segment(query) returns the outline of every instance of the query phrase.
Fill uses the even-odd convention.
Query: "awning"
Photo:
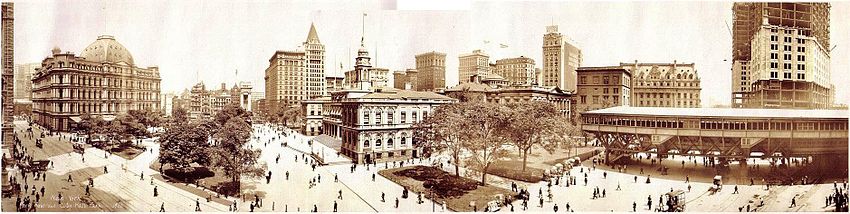
[[[73,116],[69,118],[76,123],[82,122],[80,121],[82,120],[81,117],[77,116]]]

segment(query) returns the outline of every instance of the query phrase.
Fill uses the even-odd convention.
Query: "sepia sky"
[[[503,58],[524,56],[533,58],[541,68],[542,42],[546,25],[558,24],[560,32],[576,41],[584,54],[584,66],[616,65],[621,62],[666,62],[695,63],[702,81],[702,100],[705,107],[720,104],[729,105],[731,77],[731,34],[726,26],[732,24],[731,2],[572,2],[550,1],[480,1],[455,3],[451,10],[392,10],[410,5],[410,0],[352,1],[298,1],[15,1],[15,63],[41,62],[54,46],[78,54],[100,35],[112,35],[130,51],[138,67],[158,66],[161,72],[163,93],[181,91],[200,81],[215,89],[224,81],[230,88],[236,80],[253,82],[255,91],[262,91],[264,71],[268,66],[268,60],[276,50],[294,50],[305,41],[311,22],[316,24],[319,37],[326,49],[326,73],[330,76],[342,76],[344,70],[350,70],[360,42],[362,13],[367,12],[365,32],[366,44],[375,65],[395,71],[415,67],[414,56],[420,53],[434,51],[447,53],[447,86],[457,84],[458,55],[480,48],[491,55],[491,62]],[[834,2],[831,9],[831,43],[838,46],[832,53],[832,79],[837,88],[836,101],[846,104],[850,87],[846,80],[850,77],[850,2]]]

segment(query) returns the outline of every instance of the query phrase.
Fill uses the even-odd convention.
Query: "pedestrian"
[[[734,190],[732,194],[738,194],[739,192],[738,191],[738,187],[736,184],[734,187]]]
[[[335,173],[334,180],[334,182],[338,182],[338,175],[339,174]]]
[[[553,207],[555,213],[556,212],[558,211],[558,205],[556,204],[554,204],[554,209]]]
[[[145,180],[143,179],[144,175],[144,171],[142,171],[140,175],[140,180]]]
[[[636,212],[636,202],[633,202],[633,212]]]
[[[250,205],[249,210],[250,208],[250,212],[254,212],[255,205],[254,202],[251,202]]]
[[[382,192],[381,195],[381,202],[385,202],[385,193]]]
[[[375,173],[373,173],[372,178],[373,183],[374,182],[376,177]],[[367,164],[367,166],[368,166],[368,165]]]
[[[689,183],[689,176],[686,176],[686,180],[685,183]]]
[[[796,196],[793,196],[791,200],[791,206],[789,207],[796,207]]]
[[[85,188],[86,188],[85,191],[85,193],[87,196],[90,195],[90,186],[87,185]]]
[[[542,197],[539,197],[539,207],[543,208],[541,207],[543,207],[543,202],[544,202]]]
[[[199,198],[196,198],[196,206],[195,211],[197,212],[201,211],[199,203]]]
[[[337,212],[337,206],[338,206],[336,201],[334,201],[333,210],[333,212]]]
[[[398,208],[399,206],[399,201],[398,197],[396,197],[395,202],[395,208]]]
[[[153,192],[154,197],[158,197],[158,188],[156,185]]]
[[[637,180],[637,176],[634,176],[634,182],[635,184]]]
[[[285,174],[286,175],[286,179],[287,181],[289,177],[289,173],[287,170]]]
[[[338,195],[338,199],[341,200],[342,200],[342,192],[343,191],[339,190]]]
[[[158,212],[165,212],[164,203],[164,201],[161,205],[160,211]]]

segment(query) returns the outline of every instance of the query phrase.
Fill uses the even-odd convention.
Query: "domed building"
[[[33,76],[33,121],[51,130],[66,131],[73,131],[81,120],[81,116],[87,114],[107,120],[113,119],[118,115],[128,111],[145,109],[155,111],[160,111],[160,77],[158,67],[137,67],[130,52],[112,36],[103,35],[85,48],[80,55],[76,55],[72,52],[63,52],[57,47],[52,50],[52,54],[43,60],[41,67]]]

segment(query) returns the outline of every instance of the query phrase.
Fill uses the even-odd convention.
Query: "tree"
[[[176,108],[172,109],[171,123],[174,124],[184,123],[188,123],[188,119],[189,119],[187,110],[185,108],[179,107],[174,107]]]
[[[413,125],[413,137],[420,147],[427,151],[446,152],[451,156],[452,160],[455,164],[455,174],[459,176],[460,155],[464,148],[461,142],[461,136],[466,133],[462,126],[464,121],[463,108],[469,105],[462,103],[454,103],[441,106],[434,111],[429,117]]]
[[[504,147],[506,143],[504,135],[507,129],[508,118],[511,116],[510,111],[506,106],[498,104],[481,102],[469,102],[463,109],[463,117],[464,121],[461,125],[467,133],[461,136],[464,148],[472,154],[469,160],[472,166],[478,169],[482,174],[481,181],[481,185],[485,185],[487,172],[492,163],[508,153]]]
[[[539,146],[551,153],[558,146],[560,142],[565,142],[569,137],[572,126],[566,117],[560,115],[557,108],[551,103],[543,101],[532,101],[524,103],[513,103],[507,106],[512,109],[510,119],[507,126],[507,131],[504,132],[505,138],[519,150],[519,153],[523,160],[522,171],[524,172],[526,168],[528,155],[534,146]]]
[[[257,160],[261,152],[244,148],[247,141],[251,134],[252,129],[248,120],[250,115],[242,108],[235,104],[231,104],[224,107],[214,118],[213,123],[216,127],[212,136],[218,145],[209,149],[208,155],[210,156],[212,165],[219,167],[231,178],[232,182],[236,183],[237,190],[242,188],[239,182],[242,175],[253,177],[261,177],[265,170],[265,166],[259,166]]]
[[[194,162],[203,165],[208,164],[207,152],[210,147],[208,142],[209,130],[200,127],[200,124],[194,123],[181,123],[171,126],[164,132],[160,140],[162,143],[162,148],[160,151],[160,164],[169,164],[174,169],[182,173],[188,173],[194,169],[189,165]]]

